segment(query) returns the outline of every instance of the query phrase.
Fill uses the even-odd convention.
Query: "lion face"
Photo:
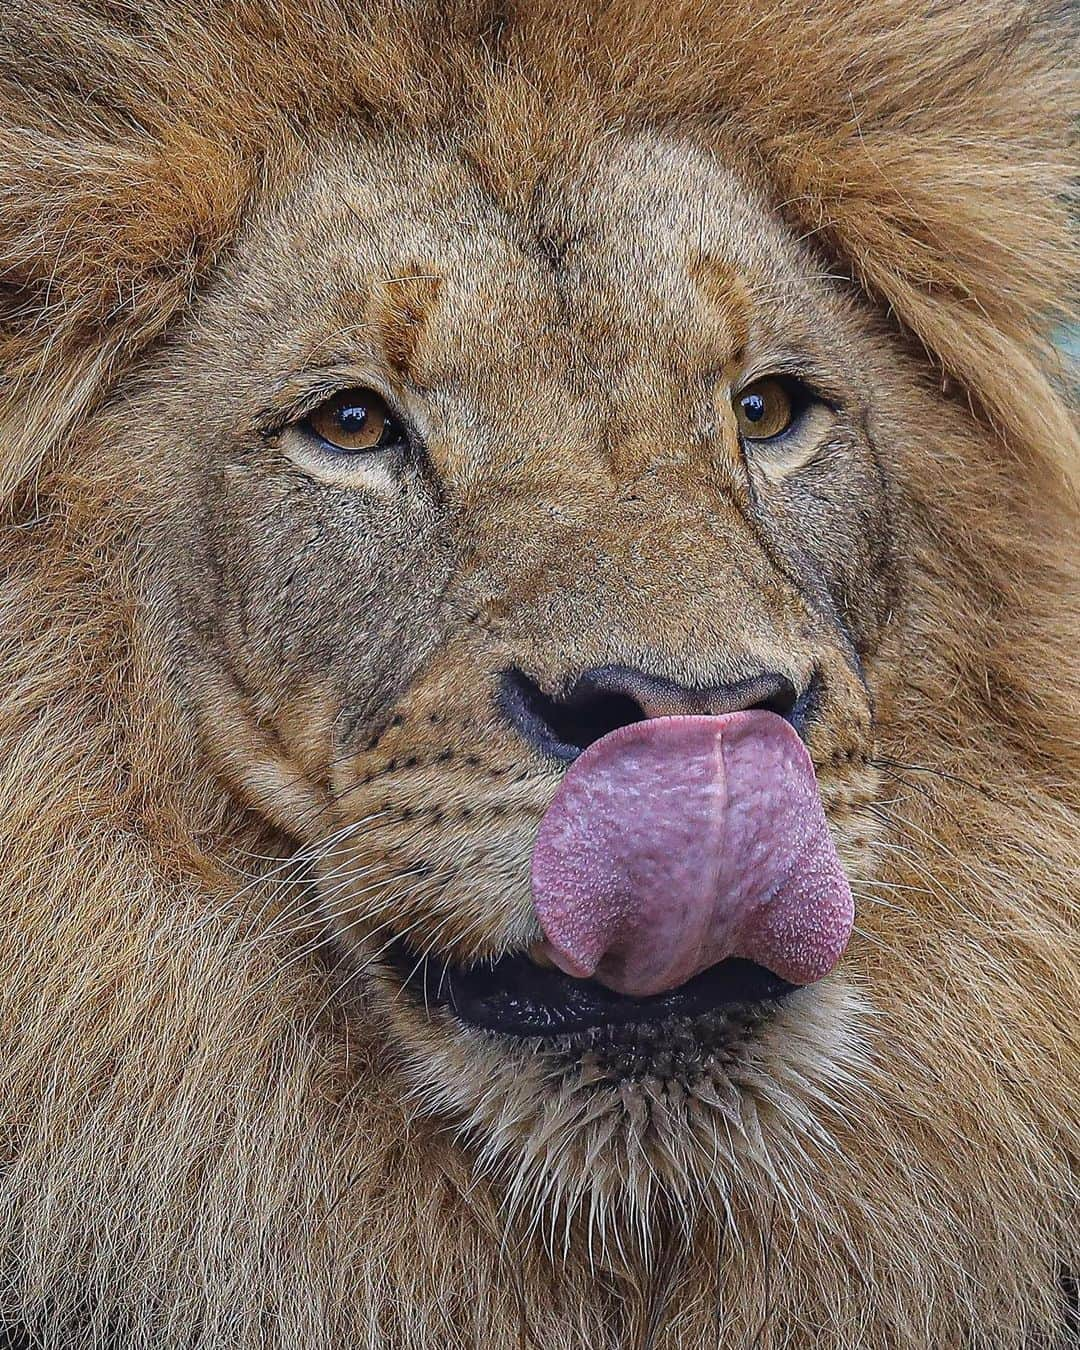
[[[274,1347],[903,1347],[907,1350],[1065,1346],[1077,1326],[1078,996],[1077,427],[1050,337],[1076,291],[1068,180],[1076,17],[1063,6],[889,0],[663,5],[637,0],[306,0],[299,4],[14,0],[0,9],[0,505],[0,872],[1,1330],[27,1343]]]
[[[157,526],[145,587],[175,648],[180,678],[218,767],[237,795],[304,851],[314,888],[268,920],[329,957],[341,996],[365,1000],[426,1104],[465,1120],[491,1156],[556,1170],[568,1188],[626,1191],[639,1170],[660,1168],[683,1188],[700,1186],[687,1139],[712,1149],[746,1097],[825,1078],[845,1055],[854,1000],[844,972],[802,990],[754,977],[680,1006],[677,988],[632,1017],[622,995],[593,987],[598,1003],[559,1021],[584,985],[552,969],[530,893],[530,853],[568,762],[612,730],[657,714],[723,714],[756,707],[786,720],[807,744],[839,855],[853,879],[872,869],[872,701],[865,671],[890,607],[889,522],[859,328],[816,276],[814,263],[705,152],[653,138],[628,141],[562,172],[526,203],[498,199],[458,160],[381,143],[327,153],[287,200],[252,224],[184,331],[175,333],[125,415]]]

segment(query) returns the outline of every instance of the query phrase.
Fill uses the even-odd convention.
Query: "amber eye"
[[[383,398],[373,390],[353,389],[339,393],[308,415],[303,425],[334,449],[349,453],[375,452],[392,448],[405,440],[405,430],[390,412]]]
[[[739,431],[744,439],[754,441],[771,439],[782,434],[792,425],[797,411],[792,391],[786,381],[773,377],[758,380],[739,393],[734,400],[734,408]]]

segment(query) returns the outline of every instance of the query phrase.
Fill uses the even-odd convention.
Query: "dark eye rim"
[[[791,436],[804,419],[806,414],[813,405],[818,404],[835,409],[832,401],[800,376],[783,371],[757,373],[732,393],[732,408],[736,408],[740,400],[762,383],[773,382],[780,385],[788,399],[791,409],[791,417],[786,427],[769,437],[754,437],[745,435],[739,428],[740,441],[753,445],[774,445]]]
[[[415,446],[416,440],[408,421],[384,391],[371,385],[349,385],[324,394],[294,421],[293,426],[325,452],[336,458],[352,458],[359,459],[408,450]],[[381,401],[386,410],[383,431],[379,441],[372,446],[351,448],[336,445],[316,430],[312,424],[312,418],[329,405],[350,395],[359,396],[373,395]]]

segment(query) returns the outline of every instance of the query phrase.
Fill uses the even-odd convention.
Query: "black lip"
[[[385,958],[414,997],[427,1008],[444,1007],[466,1023],[482,1029],[519,1037],[557,1037],[576,1033],[630,1026],[655,1026],[673,1018],[692,1018],[738,1006],[779,1001],[795,987],[753,962],[732,957],[707,970],[673,991],[641,999],[621,995],[592,980],[575,979],[556,969],[540,966],[521,953],[513,953],[496,960],[463,967],[434,957],[420,958],[399,940],[388,951]]]

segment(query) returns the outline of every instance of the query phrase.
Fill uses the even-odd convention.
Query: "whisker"
[[[929,775],[940,779],[945,782],[962,786],[969,790],[977,793],[996,803],[1000,803],[1000,799],[983,784],[977,783],[960,775],[929,765],[908,763],[889,757],[877,757],[870,760],[871,765],[889,771],[893,771],[895,777],[904,773]]]

